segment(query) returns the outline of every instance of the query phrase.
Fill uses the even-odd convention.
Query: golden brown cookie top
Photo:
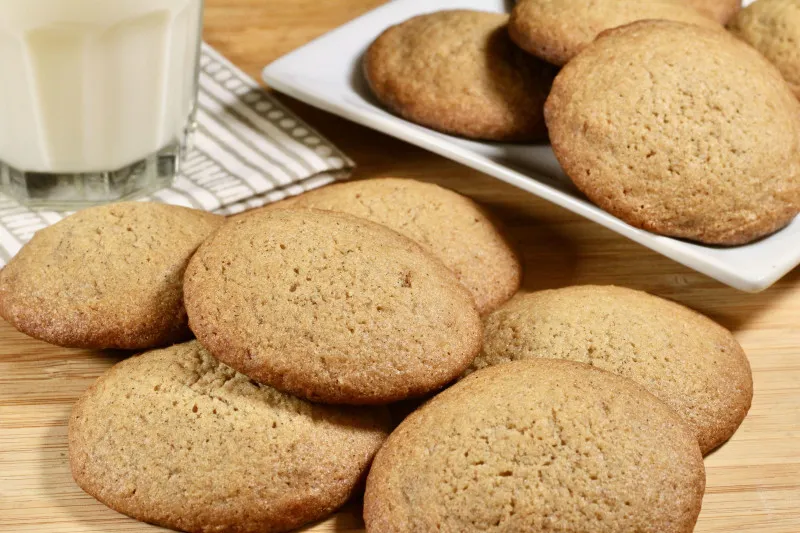
[[[452,10],[421,15],[386,30],[370,47],[365,57],[365,72],[367,80],[378,99],[392,111],[413,122],[447,133],[471,138],[501,141],[533,141],[547,138],[541,110],[555,72],[552,67],[521,52],[509,39],[506,28],[508,16],[503,14],[464,10]]]
[[[542,531],[613,533],[636,531],[646,533],[691,533],[699,513],[705,484],[703,460],[695,437],[671,409],[631,381],[582,364],[553,359],[534,359],[483,369],[443,392],[408,417],[389,438],[376,457],[368,477],[364,513],[367,531],[393,532],[474,531],[499,532]]]
[[[40,231],[0,273],[0,314],[20,331],[47,342],[70,347],[142,349],[180,341],[190,336],[182,298],[183,273],[191,256],[202,241],[223,223],[223,217],[197,210],[155,203],[127,202],[86,209]]]
[[[254,379],[291,393],[320,402],[357,404],[384,403],[421,395],[443,386],[462,373],[481,349],[482,324],[471,295],[442,263],[411,240],[383,226],[349,215],[330,211],[278,209],[256,213],[230,221],[201,247],[186,271],[185,294],[190,325],[200,341],[219,359]]]
[[[554,152],[569,178],[597,205],[634,226],[665,235],[713,244],[734,245],[749,242],[782,228],[792,220],[800,208],[800,106],[777,70],[756,51],[727,33],[674,22],[642,21],[606,32],[565,67],[556,79],[545,110]]]
[[[721,25],[711,18],[710,14],[699,11],[688,4],[686,0],[597,0],[589,2],[585,0],[521,0],[514,6],[509,25],[510,36],[518,46],[532,54],[555,65],[564,65],[586,47],[603,31],[640,20],[659,19],[679,21],[722,31]]]
[[[217,361],[195,341],[144,354],[119,363],[100,378],[77,402],[70,417],[69,454],[74,479],[84,490],[113,509],[143,521],[185,531],[234,531],[244,533],[289,530],[329,514],[347,500],[364,474],[375,452],[388,434],[388,415],[384,410],[327,407],[309,403],[254,382]]]
[[[304,207],[345,212],[386,226],[414,240],[440,259],[472,294],[481,313],[488,313],[512,297],[520,285],[521,265],[516,254],[498,226],[483,208],[470,199],[455,192],[435,185],[408,179],[384,178],[337,184],[312,191],[276,205],[281,206]]]
[[[777,67],[798,98],[800,98],[800,0],[758,0],[740,12],[731,23],[730,28],[732,32],[755,48]]]
[[[741,0],[687,0],[694,8],[708,13],[721,24],[726,24],[738,13],[741,8]]]
[[[547,358],[566,359],[588,364],[633,380],[670,406],[695,430],[703,452],[708,453],[732,436],[748,412],[753,394],[752,374],[746,355],[731,333],[706,317],[681,305],[638,291],[614,286],[578,286],[520,295],[486,318],[483,352],[472,365],[473,369],[529,358]]]

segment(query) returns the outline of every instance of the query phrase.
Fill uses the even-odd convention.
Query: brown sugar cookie
[[[513,9],[509,24],[510,36],[518,46],[536,56],[555,65],[564,65],[594,40],[601,32],[639,20],[652,19],[666,19],[721,30],[722,26],[707,13],[701,12],[691,6],[684,0],[598,0],[590,2],[583,0],[520,0]]]
[[[200,342],[218,358],[255,380],[308,399],[329,403],[366,404],[386,403],[425,394],[446,385],[464,371],[481,349],[482,325],[472,297],[444,265],[411,240],[383,226],[342,213],[307,209],[274,209],[231,220],[200,248],[186,272],[185,297],[191,327]]]
[[[33,337],[61,346],[103,349],[142,349],[177,342],[190,337],[182,294],[183,274],[191,256],[200,244],[224,222],[223,217],[197,210],[155,203],[127,202],[86,209],[38,232],[0,273],[0,314],[17,329]]]
[[[521,276],[521,267],[518,257],[496,224],[484,209],[470,199],[455,192],[435,185],[408,179],[384,178],[337,184],[312,191],[275,205],[330,210],[348,213],[386,226],[414,240],[440,259],[472,294],[481,313],[489,312],[512,297],[519,287]]]
[[[553,150],[566,174],[594,203],[633,226],[664,235],[721,245],[738,245],[758,239],[788,225],[800,208],[800,106],[777,70],[756,51],[727,33],[667,21],[642,21],[606,32],[559,72],[545,109]]]
[[[613,286],[578,286],[520,295],[486,318],[484,349],[472,365],[473,370],[521,359],[538,358],[567,359],[588,364],[633,380],[673,408],[696,433],[703,453],[709,452],[730,438],[744,419],[750,407],[753,394],[752,374],[746,354],[730,332],[704,316],[678,304],[639,291]]]
[[[217,361],[195,341],[133,357],[113,367],[85,392],[73,409],[69,427],[69,457],[74,479],[83,490],[113,509],[142,521],[189,532],[252,533],[287,531],[330,514],[348,499],[364,476],[372,458],[389,432],[388,414],[383,409],[343,408],[315,405],[254,382]]]
[[[758,0],[739,13],[729,26],[732,32],[755,48],[777,67],[796,95],[800,99],[800,0]]]
[[[703,460],[694,435],[671,409],[631,381],[582,364],[562,360],[532,359],[480,370],[434,398],[402,422],[378,452],[368,477],[363,509],[367,533],[416,532],[539,532],[543,531],[609,533],[691,533],[699,513],[705,485]]]
[[[509,38],[506,29],[508,16],[503,14],[464,10],[452,10],[421,15],[386,30],[370,47],[365,57],[365,75],[375,96],[392,111],[408,120],[445,133],[471,138],[498,141],[534,141],[546,139],[542,108],[555,72],[554,68],[518,50]]]
[[[694,8],[708,13],[721,24],[726,24],[741,10],[741,0],[687,0]]]

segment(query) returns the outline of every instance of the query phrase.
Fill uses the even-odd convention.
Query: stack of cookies
[[[153,349],[117,364],[84,393],[73,409],[68,435],[73,476],[82,489],[113,509],[143,521],[187,532],[285,532],[329,515],[364,489],[364,517],[368,532],[570,531],[687,533],[694,529],[706,484],[702,457],[732,436],[747,413],[752,397],[752,378],[746,355],[728,330],[681,306],[629,288],[587,286],[518,295],[522,267],[502,229],[482,207],[459,194],[428,183],[388,178],[335,185],[227,220],[190,209],[146,203],[124,203],[84,210],[39,233],[0,274],[0,314],[19,330],[54,344],[87,348]],[[391,419],[389,404],[420,398],[430,399],[403,421]]]
[[[445,133],[483,141],[524,142],[548,141],[568,178],[596,205],[631,225],[656,233],[712,245],[741,245],[760,239],[788,225],[800,211],[800,103],[795,96],[800,94],[800,0],[759,0],[740,12],[740,0],[518,0],[510,15],[467,10],[441,11],[418,16],[385,30],[370,47],[363,62],[366,79],[378,100],[403,118]]]

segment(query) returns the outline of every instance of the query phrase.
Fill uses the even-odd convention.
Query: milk
[[[181,143],[194,106],[196,91],[196,68],[202,22],[202,0],[0,0],[0,161],[21,172],[50,173],[80,173],[113,171],[147,158],[167,146]]]

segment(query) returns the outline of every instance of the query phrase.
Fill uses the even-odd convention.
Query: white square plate
[[[672,259],[740,290],[755,292],[765,289],[800,263],[800,216],[788,227],[769,237],[748,245],[730,248],[711,247],[657,235],[637,229],[596,207],[580,194],[563,173],[549,146],[537,146],[474,142],[438,133],[396,117],[379,106],[370,93],[361,72],[361,57],[371,42],[386,28],[417,14],[444,9],[469,8],[490,11],[506,11],[508,2],[502,0],[395,0],[329,33],[267,66],[262,77],[272,87],[293,97],[371,128],[378,130],[472,167],[563,207],[625,236]]]

